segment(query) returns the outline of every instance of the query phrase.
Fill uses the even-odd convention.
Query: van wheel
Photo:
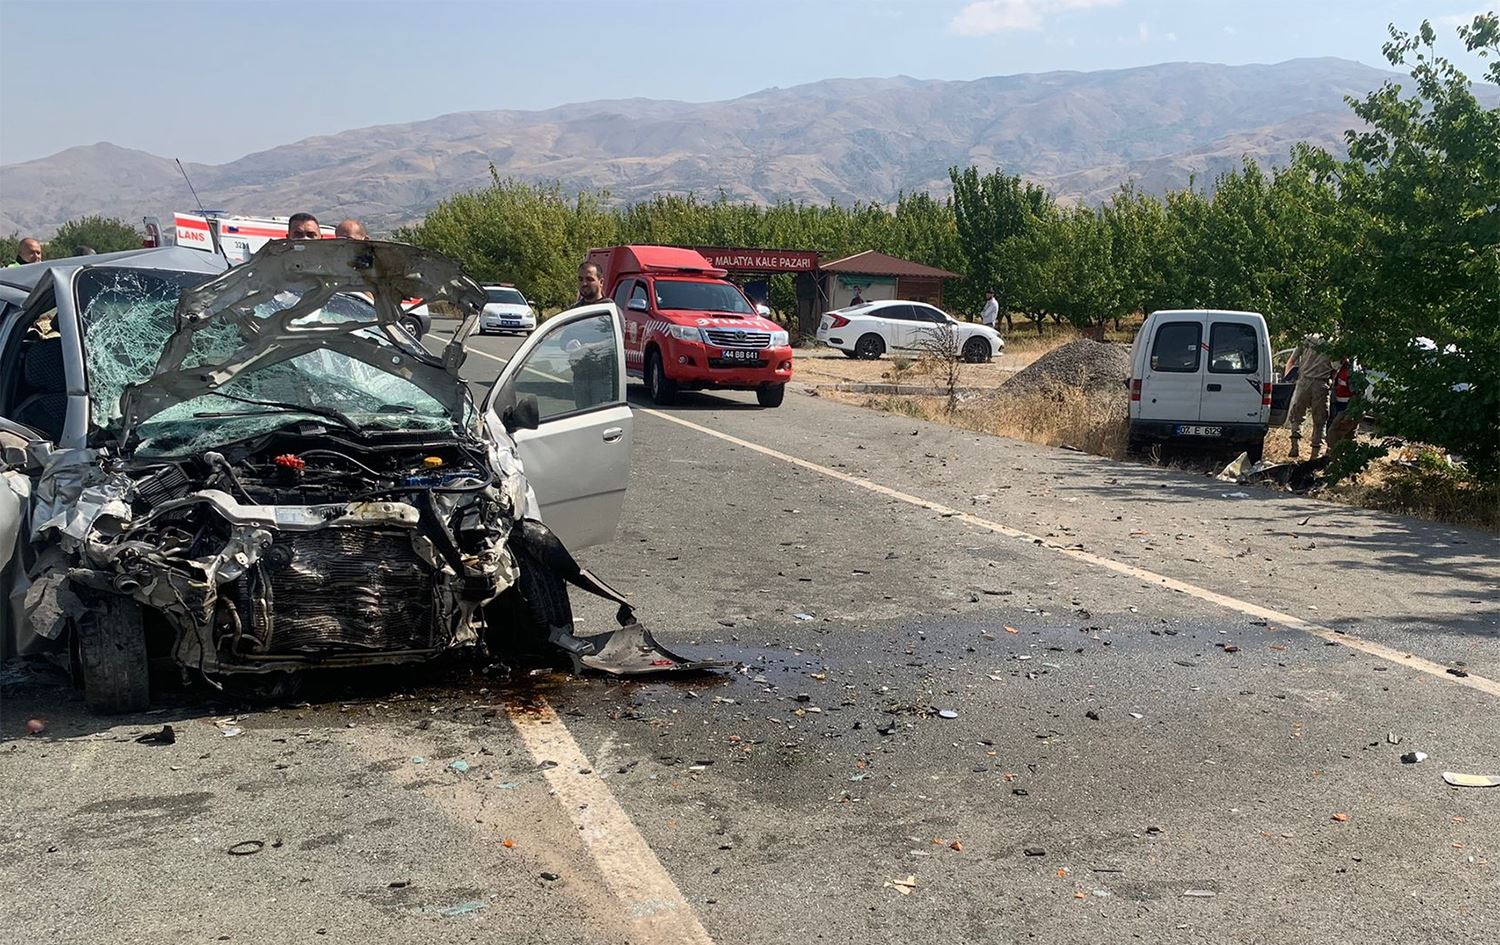
[[[963,360],[967,363],[982,363],[990,360],[991,354],[989,343],[981,338],[971,338],[964,345],[962,352]]]
[[[675,402],[678,391],[678,384],[665,375],[660,352],[653,349],[648,356],[646,376],[648,391],[653,402],[660,406],[668,406]]]
[[[870,333],[859,338],[855,347],[855,356],[860,359],[869,360],[879,359],[884,353],[886,348],[884,340],[878,334]]]
[[[756,389],[757,400],[760,406],[766,408],[772,408],[779,407],[783,402],[785,394],[785,384],[769,384]]]
[[[1251,465],[1261,462],[1263,457],[1265,444],[1263,438],[1247,445],[1245,452],[1247,453],[1247,459]]]
[[[85,702],[91,711],[101,714],[119,714],[143,711],[149,707],[149,667],[141,607],[135,601],[124,599],[106,600],[102,609],[83,616],[74,627],[77,641],[80,673]]]

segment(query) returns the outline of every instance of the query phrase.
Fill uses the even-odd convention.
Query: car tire
[[[851,350],[839,349],[846,358],[853,359],[857,359],[858,355],[856,351]]]
[[[677,383],[665,375],[662,359],[659,351],[653,349],[648,355],[646,375],[646,383],[652,402],[659,406],[669,406],[675,402],[678,391]]]
[[[421,320],[414,318],[407,318],[402,320],[403,327],[414,337],[420,340],[423,334]]]
[[[855,347],[855,356],[860,359],[867,360],[877,360],[885,353],[886,345],[882,337],[874,333],[867,333],[859,338]]]
[[[968,339],[964,344],[962,350],[963,361],[967,363],[983,363],[989,361],[992,356],[991,346],[985,339],[976,337]]]
[[[757,401],[762,408],[777,408],[783,403],[785,394],[785,384],[768,384],[756,389]]]
[[[85,614],[75,625],[81,682],[85,701],[90,711],[101,714],[119,714],[144,711],[150,706],[150,677],[143,618],[140,605],[132,600],[117,598],[104,601],[102,609]]]
[[[551,626],[571,627],[573,618],[565,581],[549,569],[524,545],[512,543],[511,547],[519,570],[519,576],[515,584],[485,606],[486,628],[485,642],[493,655],[514,652],[539,652],[545,650]]]

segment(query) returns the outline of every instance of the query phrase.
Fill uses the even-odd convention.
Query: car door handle
[[[612,443],[620,441],[623,437],[624,433],[624,429],[616,427],[607,429],[603,431],[602,438],[605,443]]]
[[[1213,392],[1222,391],[1222,385],[1218,383],[1211,383],[1206,385],[1206,390]]]

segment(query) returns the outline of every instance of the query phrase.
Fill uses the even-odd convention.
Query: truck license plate
[[[1224,429],[1220,426],[1186,425],[1176,425],[1175,434],[1181,436],[1221,437]]]
[[[754,350],[727,349],[722,351],[721,358],[728,361],[742,361],[751,362],[759,360],[759,352]]]

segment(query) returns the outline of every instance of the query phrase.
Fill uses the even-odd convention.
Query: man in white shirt
[[[998,319],[999,306],[993,290],[987,290],[986,295],[986,301],[980,314],[980,321],[983,325],[994,328]]]

